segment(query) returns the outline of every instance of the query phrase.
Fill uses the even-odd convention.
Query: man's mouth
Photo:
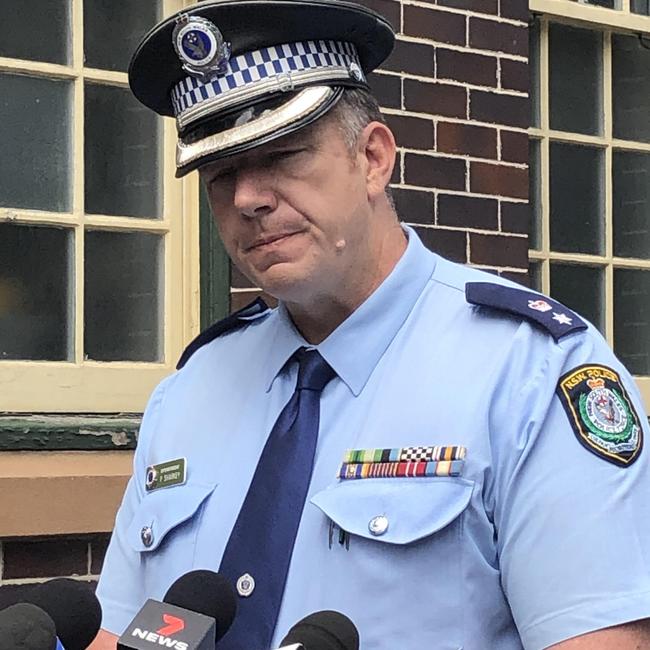
[[[270,234],[258,237],[248,246],[245,249],[246,252],[272,245],[300,233],[297,231],[290,231],[292,232],[276,233],[270,236]]]

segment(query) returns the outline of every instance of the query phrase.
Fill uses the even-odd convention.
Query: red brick
[[[421,112],[448,117],[467,118],[467,91],[464,87],[435,83],[429,83],[408,79],[404,79],[404,94],[405,108],[410,111]]]
[[[467,233],[462,231],[457,231],[429,228],[421,228],[415,227],[417,232],[427,248],[439,254],[452,261],[463,263],[467,263],[467,255],[466,251],[467,243]]]
[[[530,228],[531,214],[531,206],[527,203],[518,203],[501,201],[501,229],[505,232],[521,234],[527,234]]]
[[[530,122],[529,101],[527,97],[494,93],[477,90],[470,90],[470,117],[474,120],[524,128],[528,128]]]
[[[438,151],[449,153],[464,154],[479,157],[497,159],[497,130],[492,128],[455,123],[440,122],[437,126],[436,142]]]
[[[25,540],[7,541],[3,543],[4,557],[3,579],[34,578],[44,578],[75,575],[86,575],[88,571],[88,542],[83,539],[77,539],[56,536],[41,540]]]
[[[438,5],[467,10],[474,11],[478,13],[493,14],[498,14],[498,0],[438,0]]]
[[[528,22],[530,15],[528,0],[500,0],[500,14],[502,17],[514,20],[519,20],[523,22]]]
[[[527,269],[528,265],[528,242],[526,238],[501,235],[487,235],[476,233],[469,233],[470,241],[470,262],[476,264],[482,264],[500,266],[506,266]]]
[[[490,86],[497,86],[497,61],[495,57],[438,48],[436,52],[436,75],[438,79],[451,79],[457,81],[461,81],[477,85]]]
[[[469,43],[472,47],[522,56],[528,56],[528,26],[523,26],[471,17],[469,21]]]
[[[230,298],[230,313],[234,312],[244,307],[252,302],[258,297],[263,299],[269,306],[273,307],[277,306],[277,299],[264,292],[257,290],[250,291],[231,293]]]
[[[456,195],[438,194],[437,224],[441,225],[496,230],[498,226],[498,201],[494,199]]]
[[[103,535],[98,535],[90,540],[91,548],[91,574],[98,575],[101,571],[105,555],[110,539],[110,534]]]
[[[529,157],[529,141],[527,133],[523,132],[501,130],[500,134],[501,144],[501,159],[508,162],[519,163],[524,164],[528,163]]]
[[[528,169],[509,167],[501,165],[477,162],[471,162],[470,167],[470,187],[473,192],[498,195],[524,199],[528,198]]]
[[[466,45],[466,19],[464,15],[409,5],[404,5],[404,34],[429,39],[440,42],[458,45]]]
[[[401,109],[401,77],[383,74],[370,73],[367,78],[372,93],[379,103],[382,108]]]
[[[401,188],[394,188],[392,193],[395,204],[396,210],[401,220],[411,223],[433,224],[434,220],[434,194],[431,192]]]
[[[426,187],[459,190],[465,189],[466,164],[464,160],[420,155],[412,153],[405,153],[405,180],[406,184]]]
[[[434,55],[435,49],[433,46],[421,43],[416,43],[397,40],[392,53],[382,67],[387,70],[422,76],[433,76],[434,70]]]
[[[401,11],[400,6],[400,2],[395,0],[359,0],[359,3],[380,14],[386,18],[390,23],[395,31],[398,32],[401,30],[401,24],[400,15]]]
[[[511,281],[515,282],[527,288],[530,288],[530,277],[528,272],[520,272],[500,271],[499,276]]]
[[[500,63],[501,69],[501,86],[506,89],[516,90],[523,92],[529,92],[530,88],[530,83],[529,66],[527,62],[516,61],[508,59],[501,59]]]
[[[398,146],[413,148],[418,148],[428,150],[434,148],[434,126],[432,120],[420,118],[389,114],[385,116],[389,127],[394,133]]]

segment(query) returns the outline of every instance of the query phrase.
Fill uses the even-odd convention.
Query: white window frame
[[[88,81],[128,88],[127,73],[84,68],[83,15],[83,0],[71,0],[70,23],[72,34],[70,66],[0,57],[0,73],[20,73],[48,78],[67,79],[73,82],[72,176],[73,182],[72,211],[65,213],[18,209],[0,205],[0,223],[66,226],[74,231],[74,359],[65,362],[33,361],[0,361],[0,411],[21,412],[141,412],[154,386],[171,372],[184,346],[199,330],[199,231],[198,179],[195,173],[180,181],[174,178],[176,131],[173,119],[163,119],[163,211],[161,219],[152,219],[84,214],[84,85]],[[87,227],[124,232],[145,232],[162,235],[164,243],[161,325],[163,331],[162,362],[156,363],[91,361],[83,358],[84,330],[84,236]],[[163,12],[165,16],[193,4],[196,0],[163,0]]]
[[[650,143],[634,142],[614,138],[612,114],[611,32],[637,34],[644,31],[650,39],[650,17],[630,13],[630,0],[619,0],[618,9],[609,9],[568,0],[530,0],[530,11],[540,15],[539,64],[539,127],[530,127],[529,135],[540,142],[540,209],[541,219],[540,248],[529,252],[531,262],[540,264],[541,270],[542,291],[550,293],[550,265],[552,261],[569,263],[574,262],[603,268],[605,289],[604,309],[605,337],[612,346],[614,338],[614,268],[629,268],[650,270],[650,258],[645,260],[615,257],[613,251],[613,191],[612,160],[614,148],[650,153]],[[550,140],[598,147],[604,150],[605,156],[604,170],[605,184],[605,252],[601,255],[556,252],[550,250]],[[548,23],[560,23],[602,31],[604,40],[603,75],[603,110],[604,120],[602,136],[584,135],[551,130],[549,120],[549,60]],[[650,412],[650,376],[637,376],[636,380],[647,408]]]

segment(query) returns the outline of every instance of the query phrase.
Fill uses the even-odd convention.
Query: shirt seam
[[[627,594],[613,598],[607,597],[603,597],[587,603],[564,609],[559,612],[550,614],[527,626],[520,629],[520,636],[549,622],[572,613],[578,612],[593,607],[594,603],[603,602],[607,601],[608,604],[619,601],[623,601],[648,595],[650,595],[650,590],[628,592]]]

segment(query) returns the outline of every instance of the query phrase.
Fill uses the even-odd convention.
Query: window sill
[[[113,528],[115,515],[132,469],[132,453],[119,451],[93,452],[74,451],[37,453],[29,452],[0,452],[0,493],[10,498],[0,499],[0,537],[11,537],[85,533],[110,532]]]

